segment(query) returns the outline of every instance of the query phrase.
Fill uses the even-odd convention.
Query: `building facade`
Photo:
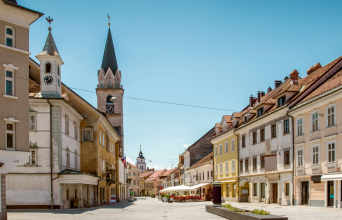
[[[140,169],[136,166],[132,164],[128,163],[128,179],[131,179],[131,186],[130,191],[131,191],[130,195],[135,196],[139,196],[140,180],[139,173],[140,175]]]
[[[0,220],[7,220],[6,201],[6,174],[12,171],[18,165],[22,165],[28,162],[29,154],[29,120],[28,116],[29,100],[27,93],[29,85],[28,67],[29,59],[29,33],[30,25],[44,14],[19,6],[15,0],[0,0],[0,7],[0,80],[3,95],[0,99],[0,114],[1,118],[0,135],[0,168]]]

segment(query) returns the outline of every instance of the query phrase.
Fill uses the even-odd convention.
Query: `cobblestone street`
[[[51,219],[80,219],[84,220],[89,219],[112,219],[120,216],[120,219],[137,219],[142,220],[146,219],[151,220],[156,219],[187,219],[192,220],[207,219],[224,219],[220,217],[210,214],[205,211],[205,205],[212,204],[211,202],[183,203],[163,203],[154,199],[146,197],[142,197],[133,203],[124,202],[119,205],[105,206],[98,208],[93,208],[81,210],[56,210],[52,211],[46,210],[41,210],[26,212],[26,210],[15,211],[15,212],[9,210],[8,215],[9,220],[21,220],[26,219],[30,220]],[[248,209],[261,208],[269,210],[272,214],[288,216],[290,220],[300,220],[304,219],[317,220],[323,219],[336,220],[341,220],[342,210],[325,209],[304,207],[296,207],[272,205],[267,205],[244,203],[231,203],[235,206]]]

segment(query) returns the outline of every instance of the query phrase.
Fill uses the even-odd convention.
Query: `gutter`
[[[53,204],[54,206],[53,199],[53,176],[52,159],[52,149],[53,151],[52,146],[52,104],[51,104],[49,99],[47,99],[48,104],[49,102],[50,108],[50,182],[51,186],[50,184],[51,190],[50,188],[51,204],[51,209],[53,209]]]
[[[290,116],[288,112],[286,112],[286,114],[290,119],[291,117],[292,128],[292,147],[293,145],[292,150],[292,160],[293,158],[292,163],[293,166],[292,171],[292,198],[291,205],[294,206],[294,177],[295,157],[294,142],[295,138],[294,137],[294,121],[293,116]]]

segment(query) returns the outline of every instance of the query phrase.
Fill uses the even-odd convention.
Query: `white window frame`
[[[99,143],[102,144],[102,134],[100,129],[99,134]]]
[[[102,171],[102,159],[100,159],[100,171]]]
[[[226,160],[225,165],[225,173],[228,174],[229,172],[228,160],[227,162]]]
[[[234,137],[231,141],[231,151],[235,151],[235,139]]]
[[[336,107],[335,103],[332,104],[331,102],[326,108],[326,126],[327,128],[330,127],[336,126]],[[334,108],[333,118],[334,122],[333,124],[329,126],[329,119],[328,121],[329,115],[333,115],[331,114],[332,113],[328,114],[328,110],[331,108]]]
[[[16,125],[15,122],[6,122],[6,137],[5,139],[6,143],[5,141],[6,150],[15,150],[16,148],[16,131],[15,133],[16,129]],[[8,132],[9,134],[13,134],[13,148],[8,148],[7,145],[7,136]],[[12,124],[13,126],[13,131],[7,130],[7,124]]]
[[[105,165],[105,163],[106,165],[105,160],[102,160],[103,165],[103,169],[102,167],[103,171],[106,171]]]
[[[331,140],[333,141],[327,141],[326,146],[327,144],[326,148],[327,146],[327,163],[336,163],[337,161],[337,147],[336,140]],[[334,151],[334,161],[329,161],[329,155],[331,151]],[[334,150],[329,150],[329,146],[330,144],[334,144]]]
[[[219,155],[222,155],[222,144],[219,144]]]
[[[69,118],[67,114],[65,114],[65,135],[68,135],[69,137],[70,133]]]
[[[303,136],[303,117],[298,117],[296,121],[297,123],[297,136]],[[299,123],[300,122],[302,123]],[[300,131],[302,132],[299,132]]]
[[[76,155],[75,153],[74,158],[75,162],[74,160],[75,166],[75,170],[78,170],[78,164],[77,153]]]
[[[91,142],[92,140],[92,129],[82,129],[82,142]],[[89,130],[89,141],[85,141],[85,132],[88,132]]]
[[[37,160],[37,150],[30,150],[29,163],[31,165],[38,165]],[[34,152],[35,158],[35,164],[32,164],[32,159],[31,155],[32,157],[32,152]]]
[[[311,132],[314,132],[319,131],[319,111],[318,110],[314,110],[311,114],[311,125],[310,123],[311,128]],[[313,115],[316,114],[317,114],[317,130],[313,130]]]
[[[232,173],[235,173],[235,160],[232,160],[231,163],[232,163],[231,167],[232,169]]]
[[[37,114],[35,113],[29,113],[29,130],[32,131],[37,131]],[[32,123],[31,119],[32,115],[34,117],[33,124],[34,128],[32,130]]]
[[[215,175],[219,174],[218,173],[218,164],[215,164]]]
[[[225,144],[225,153],[228,153],[229,151],[228,141],[226,141]]]
[[[215,145],[215,156],[217,156],[217,145]]]
[[[14,69],[6,68],[5,69],[5,87],[4,85],[5,90],[4,95],[7,96],[11,97],[15,97],[15,73]],[[12,95],[6,93],[7,90],[6,85],[7,87],[6,81],[11,81],[12,83]],[[7,71],[12,73],[12,77],[7,77]]]
[[[320,163],[320,146],[319,144],[315,144],[311,146],[311,164],[314,165],[319,165]],[[314,161],[314,147],[316,151],[317,150],[319,151],[315,152],[316,156],[317,154],[318,159],[318,163],[315,163]]]
[[[74,125],[74,137],[77,141],[78,139],[78,128],[76,122]]]
[[[66,151],[66,167],[70,167],[70,151]]]
[[[8,38],[12,39],[12,44],[13,44],[12,46],[8,46],[9,47],[11,47],[15,48],[15,29],[13,27],[9,26],[5,26],[5,41],[4,45],[6,45],[7,47],[7,37]],[[12,35],[7,34],[7,28],[11,29],[12,31]]]
[[[297,160],[295,161],[297,161],[296,165],[298,166],[296,167],[303,167],[304,161],[304,148],[298,148],[297,151]],[[299,165],[298,160],[299,162],[299,157],[303,158],[302,159],[301,161],[301,165]],[[301,151],[302,153],[300,157],[298,153],[298,152]]]
[[[220,174],[223,174],[223,170],[222,163],[220,163]]]

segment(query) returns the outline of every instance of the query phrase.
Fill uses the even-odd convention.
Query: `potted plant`
[[[155,198],[155,194],[151,194],[151,198]]]

